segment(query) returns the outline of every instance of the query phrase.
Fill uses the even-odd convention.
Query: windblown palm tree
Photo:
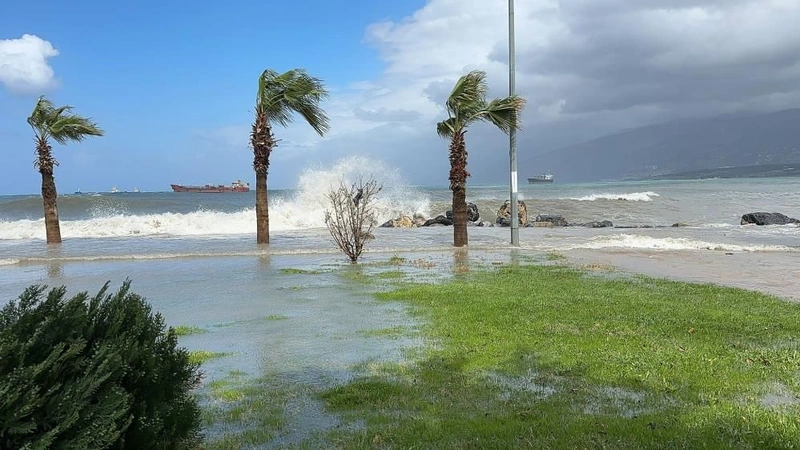
[[[52,154],[52,149],[49,142],[51,138],[61,144],[65,144],[69,141],[81,141],[88,136],[103,136],[103,131],[89,119],[71,113],[72,107],[64,106],[56,108],[51,101],[42,96],[38,99],[34,109],[27,121],[34,131],[37,157],[34,164],[42,176],[42,190],[47,243],[61,243],[61,238],[57,204],[57,192],[54,177],[54,167],[59,164]]]
[[[478,121],[488,121],[507,134],[513,129],[519,129],[519,114],[525,104],[525,100],[516,95],[487,102],[486,97],[488,90],[485,71],[473,71],[459,79],[445,104],[448,115],[447,119],[437,124],[437,131],[440,136],[450,140],[450,188],[453,193],[452,203],[454,234],[454,246],[459,247],[468,245],[467,225],[466,181],[470,175],[467,169],[467,156],[465,136],[468,126]]]
[[[256,202],[257,240],[258,244],[269,243],[269,218],[267,188],[267,180],[270,153],[278,145],[271,128],[278,123],[284,127],[293,121],[293,113],[299,113],[311,127],[322,137],[329,129],[328,117],[319,105],[328,95],[321,80],[310,76],[304,70],[294,69],[281,74],[271,70],[265,70],[259,78],[254,121],[251,134],[251,144],[254,154],[253,166],[256,173]]]

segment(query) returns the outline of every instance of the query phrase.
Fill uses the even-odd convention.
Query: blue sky
[[[267,67],[282,71],[299,66],[324,79],[330,90],[344,89],[351,83],[375,77],[382,68],[376,49],[364,44],[365,28],[372,22],[403,19],[423,3],[416,0],[355,2],[351,0],[251,1],[206,2],[170,1],[115,2],[88,0],[78,2],[32,0],[5,4],[0,19],[1,40],[18,38],[27,33],[50,42],[59,54],[48,61],[54,70],[58,86],[45,92],[58,104],[73,104],[77,113],[90,116],[106,131],[106,136],[66,146],[53,145],[61,164],[56,173],[62,191],[107,189],[118,183],[121,188],[168,189],[170,181],[227,183],[235,178],[251,178],[247,146],[242,148],[235,165],[225,160],[196,162],[191,154],[205,152],[210,144],[197,135],[223,126],[248,123],[258,74]],[[35,101],[35,92],[11,92],[0,88],[0,142],[6,151],[0,184],[1,193],[37,192],[37,173],[32,166],[31,132],[25,121]],[[293,178],[274,176],[274,185],[292,186]]]
[[[351,155],[366,156],[397,169],[408,184],[447,186],[447,144],[435,134],[435,123],[444,118],[442,103],[457,78],[473,68],[487,71],[492,96],[507,95],[507,0],[331,0],[192,2],[169,0],[136,2],[28,0],[3,3],[0,19],[0,194],[38,193],[41,179],[33,167],[32,132],[25,122],[39,94],[46,94],[58,104],[69,104],[104,128],[106,136],[67,146],[53,145],[57,159],[56,179],[60,192],[119,189],[168,190],[170,183],[228,183],[235,179],[254,180],[247,141],[257,78],[263,69],[304,68],[325,81],[332,95],[324,105],[331,118],[332,131],[322,139],[301,122],[275,132],[281,143],[271,160],[270,188],[294,188],[306,168],[328,167]],[[516,0],[517,88],[528,101],[519,138],[520,178],[549,168],[536,166],[537,155],[613,131],[666,120],[743,111],[772,111],[800,106],[800,4],[795,0],[569,0]],[[508,180],[507,137],[490,127],[478,125],[468,133],[470,184],[506,184]]]

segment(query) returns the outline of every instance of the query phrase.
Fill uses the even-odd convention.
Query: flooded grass
[[[195,326],[189,326],[181,325],[173,328],[176,336],[185,336],[205,333],[209,330]]]
[[[320,395],[330,410],[340,413],[344,421],[366,424],[363,429],[330,431],[327,444],[338,448],[464,448],[791,448],[800,441],[799,404],[791,400],[800,397],[800,307],[766,295],[742,290],[645,278],[621,279],[594,276],[568,267],[504,265],[495,269],[465,273],[448,282],[404,286],[379,296],[386,300],[408,302],[428,323],[422,330],[431,345],[414,365],[373,364],[352,382],[326,390]]]
[[[274,321],[285,320],[289,319],[289,316],[284,315],[280,314],[270,314],[272,315],[268,315],[265,319],[269,321]]]
[[[325,273],[317,270],[309,270],[294,268],[283,268],[279,270],[282,274],[301,275],[315,275]]]
[[[202,364],[210,360],[220,358],[231,355],[233,353],[225,352],[215,352],[203,350],[189,351],[189,362],[194,363]]]
[[[359,331],[359,334],[365,337],[374,337],[395,338],[399,338],[407,335],[410,331],[407,327],[401,326],[394,326],[396,327],[382,328],[383,329],[363,330]]]

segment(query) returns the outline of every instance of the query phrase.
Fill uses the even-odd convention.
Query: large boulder
[[[479,220],[480,216],[479,211],[477,205],[471,202],[467,202],[467,218],[468,222],[475,222]],[[445,214],[446,218],[452,221],[453,219],[453,214],[452,210],[448,210]]]
[[[405,215],[401,215],[400,217],[396,219],[390,220],[382,224],[380,227],[399,228],[412,228],[417,226],[412,218]]]
[[[741,219],[741,225],[751,224],[760,225],[783,225],[800,223],[800,220],[792,218],[780,213],[755,212],[753,213],[744,214]]]
[[[428,220],[423,224],[424,227],[435,226],[440,225],[449,226],[453,225],[453,221],[449,219],[444,215],[440,215],[436,217]]]
[[[552,226],[564,227],[569,225],[567,221],[560,215],[540,214],[535,217],[534,226],[543,226],[538,224],[548,223]]]
[[[511,226],[511,203],[508,199],[500,208],[497,213],[496,223],[501,226]],[[519,224],[525,226],[528,224],[528,215],[526,206],[524,201],[518,200],[518,216]]]
[[[601,221],[595,221],[587,222],[582,224],[578,224],[575,226],[580,226],[588,228],[603,228],[612,227],[614,226],[612,222],[608,220],[603,220]]]

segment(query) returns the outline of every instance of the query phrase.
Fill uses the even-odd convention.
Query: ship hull
[[[552,179],[545,180],[539,179],[533,179],[529,178],[528,180],[528,184],[548,184],[553,183],[554,180]]]

